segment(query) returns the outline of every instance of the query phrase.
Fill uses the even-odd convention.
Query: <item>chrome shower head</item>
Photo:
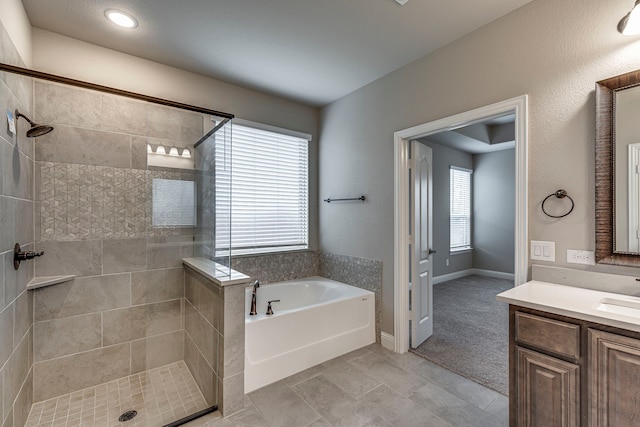
[[[26,136],[30,138],[34,137],[38,137],[46,134],[50,132],[54,129],[53,126],[47,125],[40,125],[35,123],[31,120],[25,115],[21,113],[16,109],[15,113],[16,121],[19,117],[23,117],[30,124],[31,128],[26,132]]]

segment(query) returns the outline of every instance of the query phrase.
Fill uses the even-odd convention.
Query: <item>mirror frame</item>
[[[640,85],[640,69],[627,73],[596,82],[596,122],[595,171],[595,226],[596,240],[595,255],[597,263],[640,267],[640,253],[615,251],[615,170],[614,166],[615,156],[615,128],[614,124],[615,112],[615,92],[624,89]]]

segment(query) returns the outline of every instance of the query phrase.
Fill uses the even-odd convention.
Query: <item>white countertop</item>
[[[607,325],[640,332],[640,298],[631,296],[582,288],[538,281],[531,281],[497,295],[497,299],[510,304]],[[605,310],[612,310],[628,313],[624,314]],[[609,303],[603,306],[602,302]]]

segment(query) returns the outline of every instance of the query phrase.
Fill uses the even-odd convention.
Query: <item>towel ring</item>
[[[554,218],[561,218],[566,216],[570,214],[573,210],[575,205],[573,200],[568,194],[565,190],[560,189],[545,198],[542,203],[542,211],[548,216]],[[544,207],[545,203],[550,197],[554,196],[559,199],[567,198],[571,201],[571,206],[569,210],[565,213],[561,215],[552,215],[547,212]]]

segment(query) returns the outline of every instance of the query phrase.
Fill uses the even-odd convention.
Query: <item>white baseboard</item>
[[[464,277],[468,276],[473,274],[473,269],[466,269],[468,270],[463,270],[434,277],[432,283],[436,284],[447,281]]]
[[[476,269],[475,268],[471,270],[474,272],[471,274],[475,274],[489,277],[500,278],[504,279],[515,280],[515,275],[512,273],[508,273],[490,270]]]
[[[381,345],[385,348],[392,351],[395,351],[395,339],[393,335],[383,332],[381,332]]]
[[[507,273],[489,270],[480,269],[472,268],[442,275],[433,278],[432,284],[435,284],[464,277],[475,274],[490,277],[507,279],[511,280],[515,280],[515,275],[512,273]]]

